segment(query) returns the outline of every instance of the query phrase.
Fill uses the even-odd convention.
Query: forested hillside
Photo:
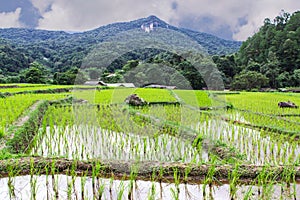
[[[239,51],[234,55],[220,56],[222,57],[215,56],[214,60],[217,64],[219,68],[224,74],[224,81],[234,89],[248,89],[264,87],[269,87],[273,88],[286,87],[300,86],[300,11],[291,14],[283,12],[273,20],[267,18],[264,20],[264,24],[257,33],[247,39],[242,45]]]
[[[61,31],[52,31],[28,29],[16,28],[0,29],[0,64],[1,82],[10,82],[11,76],[14,77],[19,76],[19,73],[29,68],[30,63],[37,62],[46,67],[52,74],[56,73],[61,73],[80,68],[83,60],[96,45],[112,37],[125,31],[136,29],[141,29],[141,26],[145,24],[155,24],[156,27],[165,28],[172,30],[179,33],[187,35],[204,47],[209,54],[214,55],[219,55],[233,53],[237,51],[241,44],[240,42],[224,40],[208,34],[177,28],[168,24],[153,15],[148,17],[129,22],[116,23],[101,27],[94,30],[88,31],[81,33],[68,33]],[[136,58],[140,58],[137,54]]]
[[[155,27],[165,28],[187,36],[201,45],[212,58],[222,75],[225,86],[232,89],[259,89],[263,87],[277,88],[284,87],[295,87],[300,85],[300,11],[291,14],[283,12],[273,20],[265,19],[262,27],[252,36],[242,43],[224,40],[208,34],[175,27],[166,23],[154,16],[133,21],[111,24],[94,30],[72,34],[61,31],[52,31],[25,29],[0,29],[0,82],[28,82],[25,75],[37,70],[43,76],[35,79],[45,82],[60,84],[72,84],[83,61],[97,45],[125,31],[139,29],[144,25],[154,24]],[[146,49],[135,49],[123,55],[112,62],[101,75],[102,71],[92,65],[98,54],[92,55],[88,62],[91,68],[86,70],[85,74],[81,74],[82,80],[100,77],[105,81],[114,82],[120,81],[126,78],[124,67],[130,63],[140,62],[145,64],[162,64],[176,70],[191,82],[192,87],[198,89],[206,86],[202,77],[197,81],[200,75],[195,73],[191,63],[184,59],[177,59],[175,55],[156,49]],[[206,65],[214,67],[214,64],[205,60]],[[164,83],[172,83],[171,76]],[[162,72],[163,76],[169,73],[167,69]],[[107,78],[111,73],[116,73],[113,77]],[[162,41],[169,38],[162,36]],[[154,69],[149,65],[149,70]],[[30,69],[33,65],[36,69]],[[145,74],[139,72],[140,76]]]
[[[212,56],[213,63],[205,61],[205,65],[211,66],[212,70],[215,63],[221,73],[225,87],[236,90],[258,90],[262,88],[300,87],[300,12],[296,12],[291,15],[283,11],[282,13],[273,20],[265,19],[264,24],[254,35],[243,42],[238,52],[233,54],[217,55]],[[189,81],[194,90],[207,86],[201,75],[195,71],[195,69],[191,63],[184,59],[179,59],[167,53],[161,53],[156,55],[151,55],[154,57],[146,62],[151,63],[161,63],[174,69],[182,75],[185,79]],[[118,81],[122,80],[125,69],[117,72],[115,77],[108,79],[103,78],[107,81]],[[161,72],[162,76],[167,74],[171,77],[175,75],[166,69]],[[138,70],[139,76],[145,77],[146,74]],[[198,34],[188,31],[191,37],[195,36]],[[131,57],[131,59],[140,60],[144,60],[139,57]],[[137,77],[131,76],[129,80],[137,80]],[[171,81],[166,81],[166,84],[173,82]],[[123,66],[127,63],[123,63],[119,66]],[[151,69],[150,64],[147,68]],[[214,47],[212,42],[209,43]],[[167,78],[162,79],[167,80]]]

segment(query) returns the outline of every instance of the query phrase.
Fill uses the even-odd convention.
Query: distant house
[[[113,83],[111,84],[107,84],[107,86],[112,87],[122,87],[131,88],[135,88],[135,85],[132,83]]]
[[[106,76],[107,78],[116,77],[117,75],[113,73],[114,74],[110,74]]]
[[[84,85],[95,86],[101,86],[116,87],[120,87],[133,88],[136,86],[132,83],[111,83],[113,84],[106,83],[102,82],[104,81],[92,80],[88,80],[90,81],[86,81],[84,84]]]
[[[102,86],[107,86],[107,84],[102,81],[98,81],[99,83],[98,84]]]
[[[162,85],[155,84],[151,84],[144,87],[147,88],[152,88],[167,89],[172,89],[170,90],[176,89],[176,86],[172,86]]]
[[[287,92],[300,93],[300,88],[287,88],[289,89],[285,88],[279,88],[278,90],[281,92]]]
[[[84,84],[84,85],[95,86],[100,85],[99,82],[101,81],[95,80],[88,80],[90,81],[86,81]]]

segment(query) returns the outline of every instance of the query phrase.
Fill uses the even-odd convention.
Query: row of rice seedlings
[[[241,128],[241,126],[238,131],[236,126],[232,126],[235,127],[233,130],[229,130],[226,132],[230,132],[232,137],[225,136],[218,134],[214,134],[218,137],[214,139],[220,140],[226,143],[229,141],[230,146],[236,146],[240,149],[245,153],[250,161],[253,156],[256,159],[251,162],[258,163],[269,162],[279,164],[287,161],[286,157],[288,157],[290,162],[296,160],[299,154],[299,148],[297,144],[289,145],[287,141],[284,145],[278,144],[271,140],[270,138],[261,141],[261,136],[257,132],[250,129]],[[141,135],[150,135],[152,136],[158,133],[158,129],[152,129],[145,124],[141,126],[134,121],[134,123],[128,123],[130,118],[126,118],[126,121],[123,117],[124,117],[123,113],[121,114],[122,117],[116,120],[116,117],[110,118],[110,116],[108,121],[102,114],[106,114],[107,116],[109,110],[107,110],[101,114],[99,118],[103,122],[108,125],[112,125],[112,121],[113,119],[118,122],[117,124],[120,125],[122,131],[117,132],[131,133],[129,132],[135,133]],[[116,107],[115,115],[117,116],[121,113],[116,114],[119,108]],[[206,127],[207,131],[212,128]],[[109,130],[117,128],[111,128],[107,127]],[[215,133],[222,132],[221,130],[215,132]],[[249,135],[251,135],[251,140],[249,140]],[[243,134],[245,138],[241,137]],[[147,131],[147,134],[143,133]],[[242,142],[236,142],[240,140]],[[260,144],[263,141],[263,145]],[[270,153],[271,157],[268,156]],[[250,131],[250,134],[247,132]],[[218,127],[218,125],[215,126]]]
[[[299,123],[300,123],[300,113],[299,116],[289,117],[285,117],[283,118],[292,122]]]
[[[206,161],[208,157],[206,151],[200,152],[195,150],[192,146],[190,141],[181,140],[180,138],[176,138],[166,134],[161,134],[159,128],[142,122],[130,121],[135,116],[129,116],[129,113],[122,112],[117,106],[113,107],[102,107],[98,113],[97,119],[100,123],[76,123],[76,119],[81,122],[89,122],[89,118],[93,112],[93,108],[77,107],[83,110],[75,110],[80,116],[72,116],[73,107],[58,107],[50,106],[45,116],[42,124],[42,128],[37,135],[33,152],[42,155],[63,155],[69,157],[83,159],[88,159],[90,154],[95,156],[93,157],[124,159],[137,159],[179,161],[187,162],[192,160],[197,161],[201,160]]]
[[[190,112],[188,116],[185,112],[191,110],[182,110],[180,109],[179,113],[183,114],[181,121],[171,121],[167,123],[172,123],[172,127],[174,124],[174,130],[171,130],[172,133],[168,133],[171,131],[169,130],[165,130],[164,124],[172,117],[167,117],[172,115],[174,116],[178,116],[178,106],[154,106],[154,112],[150,112],[151,114],[146,116],[150,116],[153,121],[151,124],[143,122],[143,118],[142,121],[137,120],[140,119],[135,115],[130,115],[130,113],[122,112],[122,114],[117,114],[117,116],[123,116],[119,119],[115,119],[119,117],[114,117],[115,121],[120,125],[122,132],[133,133],[139,135],[156,136],[154,135],[165,133],[170,134],[175,134],[178,139],[182,139],[186,138],[185,134],[187,134],[185,129],[189,127],[181,126],[186,124],[181,122],[190,120],[188,119],[193,119],[187,125],[193,128],[193,123],[199,122],[199,113],[195,116]],[[206,151],[201,148],[197,151],[202,155],[203,160],[208,160],[208,155]],[[113,107],[112,112],[116,115],[118,112],[119,107]],[[187,145],[191,145],[193,141],[188,139]],[[188,132],[189,136],[196,133],[193,133]],[[103,117],[100,117],[99,121],[103,120]],[[124,119],[124,117],[130,119],[126,121]],[[156,109],[160,107],[165,109]],[[150,110],[146,108],[147,112]],[[149,109],[152,111],[152,108]],[[143,111],[146,109],[142,109]],[[166,116],[166,118],[163,117]],[[101,124],[103,123],[98,123]]]
[[[200,122],[205,120],[209,116],[205,115],[201,115],[198,110],[194,110],[187,108],[183,106],[165,105],[163,106],[157,106],[145,107],[137,110],[139,111],[146,114],[150,116],[153,116],[167,121],[171,121],[175,123],[177,123],[183,126],[192,127],[193,127]]]
[[[249,185],[237,186],[237,190],[235,194],[230,198],[233,199],[237,199],[235,200],[242,199],[264,199],[281,200],[283,199],[288,200],[292,200],[299,199],[300,195],[298,192],[299,188],[300,188],[298,184],[293,184],[293,187],[286,187],[286,184],[282,184],[273,182],[268,182],[268,183],[261,186],[253,185]]]
[[[88,106],[60,107],[50,106],[45,116],[46,124],[49,124],[51,120],[52,123],[57,125],[62,126],[77,124],[83,124],[88,125],[99,126],[104,129],[127,133],[132,133],[140,135],[149,135],[152,137],[158,133],[162,133],[162,129],[164,128],[164,123],[171,118],[167,117],[165,118],[162,116],[171,116],[172,114],[177,116],[186,111],[182,110],[177,110],[176,106],[165,106],[166,110],[155,109],[156,116],[149,115],[149,120],[147,120],[143,117],[139,117],[136,113],[143,112],[143,110],[133,111],[128,110],[128,106],[116,106],[100,106],[99,108]],[[198,115],[193,117],[193,112],[185,113],[187,114],[182,114],[181,121],[179,118],[171,122],[177,127],[184,125],[194,127],[191,125],[199,122],[199,120],[203,120],[208,116],[203,115],[201,117],[199,113],[195,113]],[[188,122],[189,118],[192,121]]]
[[[255,113],[249,112],[239,112],[234,111],[230,112],[230,117],[234,120],[235,120],[260,126],[265,127],[273,128],[275,129],[287,131],[292,132],[299,132],[300,130],[300,126],[299,121],[295,121],[295,122],[288,120],[284,120],[283,118],[271,116],[264,115],[260,115]]]
[[[92,177],[83,176],[80,180],[78,188],[75,183],[77,178],[75,174],[75,168],[72,168],[68,175],[67,188],[62,191],[60,190],[66,187],[54,176],[56,169],[53,165],[50,173],[53,183],[51,188],[47,190],[48,200],[51,195],[55,199],[61,198],[68,199],[90,199],[94,198],[101,199],[144,199],[148,196],[148,199],[230,199],[241,199],[250,197],[254,199],[295,199],[299,197],[297,192],[299,188],[294,179],[290,182],[295,173],[292,168],[286,168],[282,174],[282,177],[286,177],[286,183],[278,183],[275,181],[276,177],[272,176],[272,171],[267,171],[267,167],[258,175],[257,180],[253,180],[253,185],[246,186],[239,184],[238,164],[229,176],[229,184],[217,186],[212,183],[218,183],[215,177],[216,158],[212,158],[210,167],[203,183],[199,185],[181,184],[179,180],[183,175],[178,172],[175,168],[173,171],[174,184],[170,184],[161,182],[154,182],[157,176],[161,179],[164,175],[164,171],[160,169],[158,174],[153,174],[152,178],[152,182],[147,182],[148,186],[142,188],[135,179],[135,171],[131,172],[129,181],[116,181],[112,178],[107,180],[108,184],[104,187],[101,180],[101,186],[97,186],[97,176],[101,170],[101,166],[95,166]],[[9,177],[13,180],[10,183],[12,194],[16,194],[17,187],[12,183],[14,178]],[[31,194],[35,187],[37,180],[30,180],[31,184]],[[30,175],[36,174],[40,173],[36,170],[33,170],[34,166],[31,165]],[[190,170],[188,167],[184,176],[184,181],[188,178]],[[12,167],[11,177],[16,173]],[[51,185],[46,175],[47,180],[46,185]],[[149,188],[144,193],[146,187]],[[38,190],[34,194],[39,194]],[[120,184],[115,185],[116,182]],[[104,192],[106,188],[107,193]],[[88,189],[85,189],[87,185]],[[273,179],[268,178],[273,177]]]
[[[262,137],[260,132],[252,129],[236,126],[232,124],[226,123],[221,121],[211,120],[212,121],[205,122],[198,125],[198,129],[202,132],[209,138],[213,140],[219,140],[236,148],[243,154],[247,155],[247,160],[254,164],[260,165],[265,164],[277,165],[280,164],[290,164],[299,161],[300,145],[296,142],[291,142],[279,140],[275,140],[270,136],[264,136]]]
[[[124,111],[121,107],[117,106],[103,106],[99,107],[99,109],[93,106],[92,107],[86,106],[66,106],[64,107],[50,106],[44,118],[45,119],[43,123],[46,126],[51,124],[58,125],[64,127],[68,125],[72,126],[75,124],[79,125],[83,124],[84,125],[99,126],[104,129],[120,132],[133,133],[152,136],[159,131],[159,127],[155,127],[150,124],[150,125],[141,120],[139,120],[128,112]]]
[[[69,158],[83,160],[94,158],[124,160],[145,160],[168,161],[194,162],[207,161],[207,153],[201,152],[202,154],[194,149],[190,143],[171,136],[169,135],[163,134],[152,137],[143,137],[138,135],[114,132],[95,127],[80,125],[82,126],[69,126],[63,127],[51,125],[45,129],[47,130],[40,130],[44,136],[40,140],[35,142],[36,146],[32,150],[32,154],[47,156],[63,156]]]
[[[262,170],[254,180],[248,184],[239,184],[240,175],[238,171],[239,163],[236,163],[233,171],[228,174],[230,195],[230,199],[241,199],[242,196],[244,200],[245,199],[297,199],[297,194],[296,189],[298,186],[294,176],[295,171],[294,171],[293,167],[289,168],[289,167],[285,168],[283,173],[281,175],[281,182],[278,182],[276,174],[274,171],[268,169],[268,165],[265,165]]]
[[[298,199],[300,196],[300,185],[293,183],[290,185],[277,183],[270,180],[262,185],[235,185],[234,190],[230,184],[226,184],[218,186],[214,185],[197,184],[193,185],[189,184],[184,184],[177,182],[173,183],[169,183],[150,181],[143,181],[137,180],[133,177],[129,180],[114,180],[113,176],[110,179],[98,178],[95,173],[91,178],[85,175],[81,177],[77,177],[72,169],[69,175],[54,175],[50,170],[48,175],[32,175],[3,178],[0,179],[0,191],[2,199],[92,199],[116,199],[120,200],[125,199],[185,199],[189,200],[208,199],[220,200],[245,199]],[[261,181],[266,180],[267,174],[263,174],[260,179]],[[174,172],[174,176],[178,179],[176,172]]]

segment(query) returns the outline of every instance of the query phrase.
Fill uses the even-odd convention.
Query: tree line
[[[231,55],[215,56],[213,58],[219,69],[223,74],[223,79],[227,86],[233,89],[258,89],[262,87],[278,88],[285,87],[300,87],[300,12],[298,11],[292,14],[282,11],[279,16],[272,20],[268,18],[264,20],[264,25],[260,27],[259,31],[245,41],[237,53]]]
[[[47,49],[35,44],[27,50],[25,46],[15,46],[4,40],[0,40],[0,83],[7,83],[17,82],[38,83],[63,84],[74,84],[75,79],[78,83],[82,83],[89,79],[101,79],[106,82],[135,81],[137,85],[144,85],[143,81],[149,83],[154,80],[147,79],[148,76],[153,77],[158,74],[162,84],[171,85],[178,85],[183,88],[187,85],[194,89],[201,89],[207,86],[203,76],[210,71],[209,77],[214,77],[221,76],[225,87],[236,90],[246,90],[259,89],[265,87],[271,88],[292,87],[300,86],[300,12],[298,11],[292,14],[282,11],[279,15],[272,20],[267,18],[259,31],[242,43],[241,47],[236,53],[224,55],[215,55],[210,58],[212,59],[201,57],[200,67],[195,67],[193,62],[186,60],[182,56],[156,49],[139,49],[121,56],[115,60],[104,70],[98,68],[89,62],[90,67],[80,69],[83,59],[89,50],[84,47],[80,47],[80,40],[74,39],[73,47],[70,43],[66,49],[59,43],[52,39],[46,43]],[[56,38],[62,41],[69,35],[64,35]],[[44,37],[50,37],[48,32]],[[89,37],[85,37],[86,43]],[[60,53],[65,56],[59,57]],[[96,59],[89,59],[92,62]],[[53,67],[51,63],[55,63]],[[65,54],[62,52],[69,52]]]

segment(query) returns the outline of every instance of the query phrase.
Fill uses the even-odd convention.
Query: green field
[[[299,173],[300,131],[300,109],[278,108],[278,102],[290,100],[300,106],[300,94],[288,93],[264,93],[252,92],[226,93],[210,91],[175,90],[131,88],[89,88],[77,86],[68,92],[54,93],[52,89],[65,88],[66,86],[32,85],[27,84],[14,88],[6,88],[12,85],[0,85],[0,92],[10,94],[0,99],[0,134],[1,154],[0,166],[3,171],[1,181],[7,182],[8,192],[12,198],[20,186],[13,184],[21,179],[30,186],[32,199],[35,192],[42,192],[45,185],[52,191],[48,196],[55,199],[57,194],[63,198],[74,199],[78,193],[83,199],[92,199],[96,197],[123,199],[138,199],[137,193],[140,192],[140,198],[153,199],[168,195],[173,199],[191,199],[184,193],[189,191],[206,199],[216,194],[209,190],[224,188],[224,194],[233,199],[273,199],[279,190],[281,199],[295,198],[299,196],[299,187],[296,181]],[[143,106],[130,106],[123,101],[131,94],[136,94],[150,104]],[[49,90],[46,94],[32,92],[41,90]],[[148,188],[143,193],[138,187]],[[251,177],[252,170],[256,170],[255,176]],[[25,94],[15,93],[23,91],[29,92]],[[282,165],[286,171],[280,171]],[[229,109],[226,105],[233,105]],[[202,188],[198,191],[195,187]],[[30,175],[26,179],[25,174]]]
[[[252,93],[248,92],[241,92],[240,94],[236,95],[230,95],[226,96],[226,100],[232,103],[236,108],[253,111],[254,112],[258,112],[268,114],[281,114],[292,113],[299,114],[299,110],[295,109],[284,109],[280,108],[277,106],[278,102],[284,101],[288,101],[289,100],[293,102],[297,105],[300,105],[300,94],[294,93],[264,93],[256,92]]]
[[[87,99],[90,103],[103,104],[121,103],[124,102],[125,98],[131,94],[136,94],[148,102],[175,102],[176,100],[170,93],[170,92],[166,90],[156,89],[146,89],[148,88],[143,89],[137,88],[139,89],[133,88],[117,88],[113,89],[93,90],[81,90],[77,89],[72,93],[78,98]]]

